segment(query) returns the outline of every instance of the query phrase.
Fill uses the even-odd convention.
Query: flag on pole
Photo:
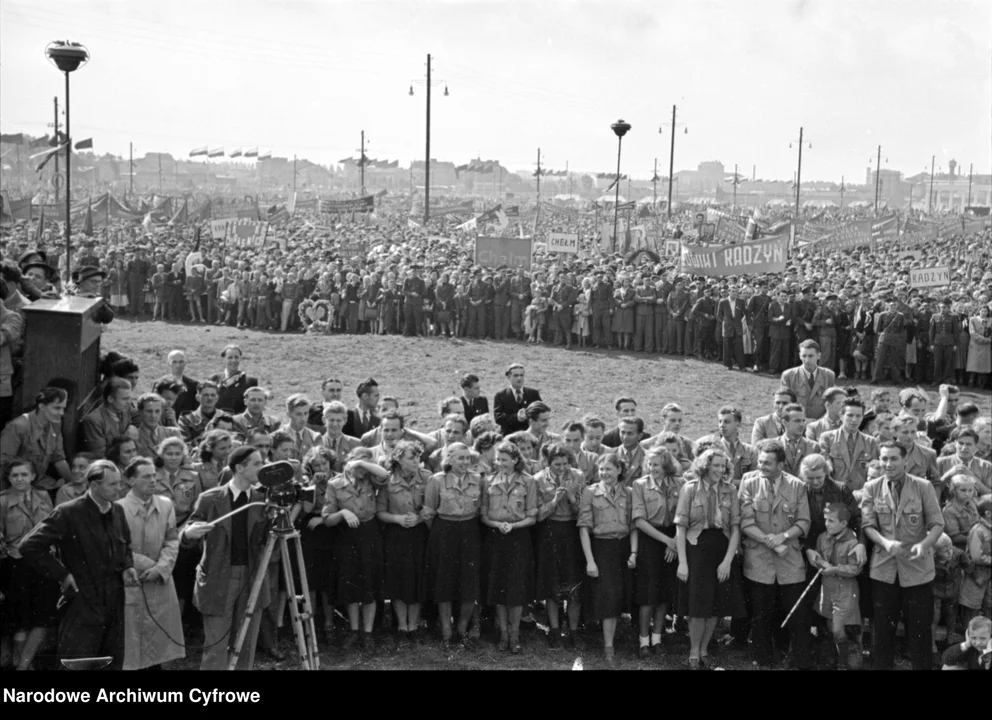
[[[225,155],[223,147],[219,147],[221,148],[216,148],[212,149],[207,152],[207,156],[211,158],[222,157]]]
[[[500,229],[503,229],[508,226],[508,217],[502,209],[498,209],[496,212],[496,216]]]
[[[473,218],[456,227],[456,230],[461,230],[465,231],[475,229],[477,224],[477,218]]]
[[[258,147],[244,150],[243,157],[258,157]]]
[[[152,219],[150,211],[145,216],[141,224],[145,228],[146,232],[151,232],[152,226]]]
[[[89,138],[78,142],[74,146],[76,150],[89,149],[93,149],[93,139]]]
[[[416,222],[412,219],[408,219],[408,229],[416,230],[421,228],[421,225]]]
[[[229,155],[230,158],[242,157],[242,149],[239,147],[231,151]]]
[[[619,182],[620,181],[620,177],[619,176],[613,180],[609,186],[605,189],[604,194],[609,192],[615,188]]]
[[[208,155],[208,150],[206,146],[202,146],[204,147],[195,148],[189,152],[189,157],[204,156]]]

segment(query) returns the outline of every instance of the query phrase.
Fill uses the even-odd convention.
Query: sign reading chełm
[[[950,273],[948,265],[940,267],[915,269],[910,269],[910,285],[915,288],[938,287],[950,285]]]
[[[578,233],[561,233],[551,232],[548,237],[547,247],[549,252],[553,252],[570,253],[574,254],[578,252]]]

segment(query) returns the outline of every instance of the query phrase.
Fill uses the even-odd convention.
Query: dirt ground
[[[175,348],[187,352],[187,375],[198,379],[223,370],[222,349],[229,343],[239,344],[244,352],[242,368],[273,393],[267,412],[281,417],[286,396],[302,391],[319,402],[321,380],[332,376],[344,382],[346,404],[353,405],[355,385],[371,375],[379,382],[382,394],[397,396],[409,424],[428,432],[439,425],[438,401],[459,393],[458,380],[469,371],[481,377],[483,393],[490,398],[505,385],[504,370],[513,361],[525,365],[527,386],[537,388],[553,410],[552,430],[593,411],[611,426],[614,419],[613,399],[624,394],[636,397],[648,431],[657,431],[661,427],[660,408],[667,402],[678,402],[686,412],[682,431],[693,439],[716,429],[716,409],[725,404],[737,405],[745,415],[742,436],[748,438],[754,418],[772,411],[772,393],[778,385],[778,378],[726,370],[720,364],[643,354],[558,349],[547,345],[400,337],[286,335],[225,327],[142,322],[119,318],[105,330],[100,350],[115,350],[133,357],[141,369],[140,391],[148,388],[153,380],[169,371],[166,355]],[[486,642],[474,652],[457,648],[446,653],[434,638],[418,649],[398,649],[385,639],[374,652],[345,654],[321,642],[321,667],[331,669],[572,669],[578,659],[587,670],[603,666],[597,637],[589,636],[589,649],[578,658],[575,652],[548,649],[541,632],[523,634],[524,652],[516,656],[502,653]],[[670,636],[670,651],[643,663],[635,657],[636,637],[627,631],[624,644],[618,644],[618,660],[624,669],[683,668],[689,650],[686,636]],[[726,649],[717,654],[715,663],[730,670],[752,667],[745,652]],[[283,669],[298,668],[290,633],[280,643],[290,659],[277,665],[260,659],[256,666]],[[989,394],[964,391],[962,401],[975,401],[986,415],[991,411]],[[194,651],[179,667],[194,668],[199,655]],[[936,407],[936,392],[931,390],[932,407]],[[869,386],[860,387],[867,399]]]

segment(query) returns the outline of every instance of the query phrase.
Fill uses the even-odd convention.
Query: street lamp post
[[[65,74],[65,106],[66,170],[65,195],[66,207],[65,230],[66,256],[66,282],[71,281],[71,148],[72,144],[70,126],[70,89],[69,74],[88,62],[89,54],[85,47],[80,44],[67,41],[54,41],[46,47],[45,53],[49,60],[61,71]]]
[[[611,128],[618,138],[618,149],[617,174],[615,184],[616,191],[615,198],[613,245],[614,252],[616,251],[617,241],[619,194],[620,168],[621,157],[622,139],[627,132],[631,129],[631,125],[622,119],[611,125]]]

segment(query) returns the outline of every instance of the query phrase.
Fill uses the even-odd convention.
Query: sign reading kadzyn
[[[915,269],[910,269],[910,285],[915,288],[938,287],[950,285],[950,274],[948,265],[940,267]]]
[[[578,252],[578,233],[559,233],[553,232],[548,235],[547,248],[549,252],[572,253],[574,254]]]

